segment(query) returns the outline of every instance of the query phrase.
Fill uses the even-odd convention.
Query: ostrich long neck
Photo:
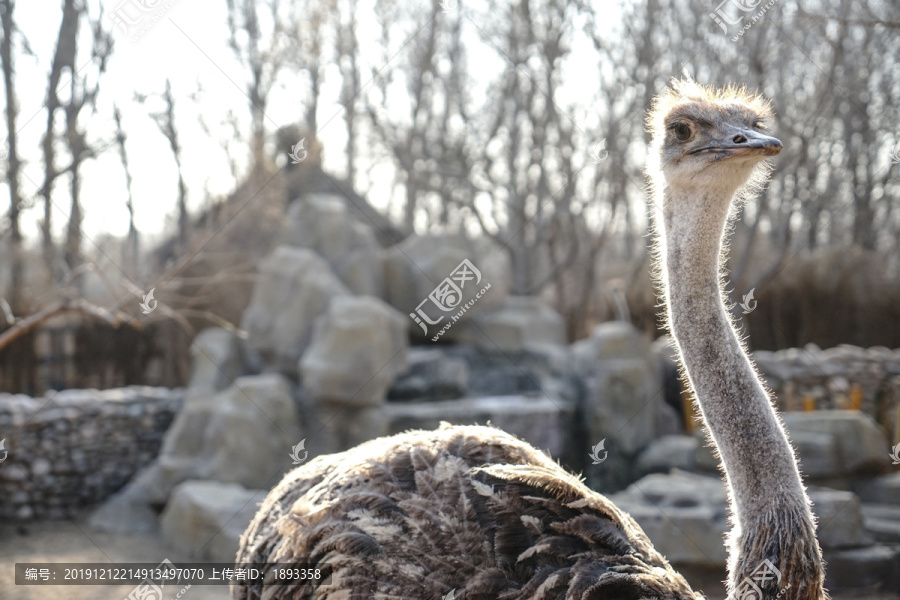
[[[720,454],[726,474],[735,522],[732,542],[739,545],[741,529],[759,525],[771,519],[773,507],[788,507],[808,515],[808,503],[790,445],[765,391],[735,332],[723,302],[719,280],[720,258],[728,209],[735,190],[726,186],[702,196],[684,194],[681,198],[671,189],[663,188],[661,235],[663,272],[671,330],[676,340],[690,382],[697,396],[705,422]]]

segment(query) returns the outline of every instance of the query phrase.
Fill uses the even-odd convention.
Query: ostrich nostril
[[[735,144],[739,144],[746,143],[748,139],[744,136],[740,134],[734,136],[733,141]]]

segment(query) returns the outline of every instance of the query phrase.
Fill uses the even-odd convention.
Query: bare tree
[[[178,240],[176,252],[180,252],[186,249],[188,235],[189,219],[187,209],[187,190],[183,174],[182,159],[182,150],[175,121],[175,100],[171,90],[170,81],[167,77],[165,90],[161,96],[164,106],[163,110],[156,112],[151,112],[150,115],[169,144],[176,166],[178,181],[177,214],[178,232]],[[136,93],[135,97],[138,102],[145,103],[149,97]]]
[[[135,273],[139,251],[138,231],[135,225],[135,214],[133,194],[133,183],[129,161],[126,149],[127,137],[123,128],[121,113],[118,107],[114,105],[113,114],[116,127],[115,140],[126,181],[127,198],[126,205],[129,215],[129,224],[124,253],[124,261],[131,273]]]
[[[0,42],[0,65],[3,71],[3,79],[5,88],[7,141],[5,154],[6,164],[6,178],[10,192],[8,217],[10,232],[10,250],[8,255],[10,263],[9,300],[13,314],[22,310],[22,290],[24,286],[22,256],[22,236],[19,217],[22,200],[19,178],[21,167],[18,145],[17,118],[18,111],[15,86],[15,65],[13,53],[13,36],[19,33],[13,18],[15,0],[4,0],[0,21],[3,36]]]
[[[227,0],[229,36],[229,45],[239,63],[248,70],[245,92],[248,98],[252,124],[251,143],[251,157],[255,168],[263,163],[264,152],[266,111],[271,90],[285,61],[287,40],[279,11],[280,0]],[[267,9],[261,16],[261,7]]]

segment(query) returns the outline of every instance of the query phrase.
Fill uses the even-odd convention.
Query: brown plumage
[[[344,453],[318,457],[293,471],[271,492],[241,540],[238,563],[265,563],[328,564],[333,570],[334,585],[316,588],[301,585],[233,588],[235,600],[261,599],[398,600],[441,599],[455,589],[455,600],[630,599],[688,600],[696,598],[687,583],[654,548],[635,521],[530,445],[494,427],[442,425],[438,430],[411,432],[371,441]]]

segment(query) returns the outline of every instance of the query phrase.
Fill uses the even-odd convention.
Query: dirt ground
[[[14,563],[19,562],[138,562],[158,564],[166,558],[174,562],[189,562],[191,558],[168,546],[156,534],[107,534],[95,532],[78,522],[65,521],[36,523],[23,527],[0,525],[0,600],[125,600],[134,589],[133,585],[115,586],[16,586],[14,582]],[[724,574],[682,571],[696,590],[701,591],[711,600],[724,598],[724,587],[720,581]],[[193,586],[182,596],[182,600],[228,600],[230,596],[227,586]],[[859,593],[834,595],[832,600],[900,600],[900,595]],[[180,588],[172,592],[173,597]],[[168,596],[162,600],[173,600]]]

